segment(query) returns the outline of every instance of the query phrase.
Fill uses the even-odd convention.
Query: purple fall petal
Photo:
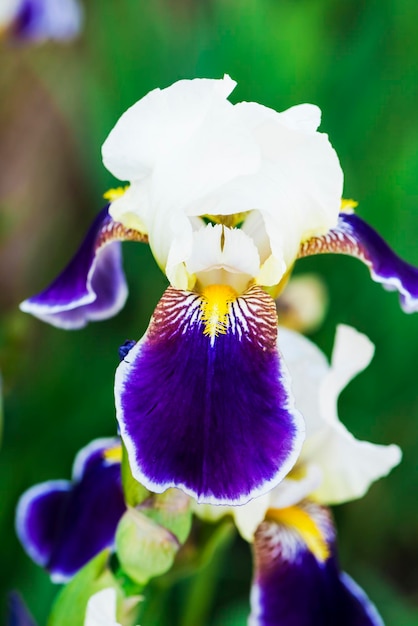
[[[76,572],[100,551],[113,545],[116,526],[125,509],[120,472],[120,464],[107,461],[103,452],[119,443],[117,439],[102,439],[93,442],[79,453],[74,464],[73,481],[51,481],[34,486],[22,495],[17,508],[16,521],[17,534],[24,548],[34,561],[46,568],[55,582],[64,582],[71,578]]]
[[[299,505],[315,524],[329,549],[328,555],[324,560],[310,551],[297,529],[289,525],[268,519],[259,526],[254,540],[255,572],[251,595],[251,614],[248,626],[350,626],[384,626],[374,606],[363,592],[350,577],[339,569],[336,555],[335,535],[330,514],[324,507],[311,503]]]
[[[397,290],[400,295],[400,300],[402,308],[405,312],[409,313],[418,311],[418,269],[402,260],[393,251],[378,233],[354,213],[340,213],[338,224],[325,235],[320,237],[313,237],[302,244],[299,253],[299,258],[322,253],[335,253],[346,254],[358,258],[368,266],[373,280],[381,284],[389,290]]]
[[[117,413],[121,434],[128,451],[131,468],[136,479],[152,491],[160,492],[174,485],[204,503],[243,503],[275,486],[289,471],[297,459],[303,440],[304,426],[300,416],[293,408],[281,359],[276,347],[277,317],[273,300],[258,287],[254,287],[230,303],[226,330],[214,337],[206,335],[202,309],[203,297],[195,293],[178,290],[170,287],[159,302],[146,335],[129,352],[119,366],[116,375],[115,390]]]
[[[45,290],[23,302],[20,306],[21,310],[31,314],[55,326],[67,329],[76,329],[84,327],[88,322],[106,319],[118,313],[125,303],[128,292],[122,266],[120,241],[130,240],[145,241],[145,236],[137,231],[126,229],[119,223],[113,221],[108,212],[108,207],[105,207],[95,219],[78,251],[62,273]]]
[[[80,3],[76,0],[20,0],[20,5],[13,26],[13,34],[17,39],[34,42],[49,39],[65,41],[72,39],[78,35],[80,31],[82,23],[82,11]]]

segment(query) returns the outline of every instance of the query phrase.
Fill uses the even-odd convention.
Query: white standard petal
[[[121,117],[103,144],[102,155],[104,164],[113,175],[122,180],[139,180],[149,174],[159,160],[169,152],[173,152],[193,135],[202,123],[211,108],[225,101],[237,83],[227,75],[221,80],[208,79],[180,80],[164,90],[154,89],[126,111]]]
[[[116,620],[116,590],[112,588],[106,588],[91,596],[88,602],[85,619],[84,626],[121,626]]]
[[[313,131],[320,120],[320,110],[312,105],[301,105],[280,113],[253,103],[240,103],[234,107],[251,128],[261,150],[263,165],[259,173],[269,181],[270,188],[268,201],[254,207],[269,215],[269,220],[266,224],[273,254],[278,257],[282,256],[287,265],[293,261],[301,241],[310,236],[326,232],[337,223],[343,186],[343,175],[338,158],[326,135]]]
[[[318,106],[306,103],[304,104],[296,105],[280,113],[280,121],[285,124],[290,128],[306,132],[316,132],[321,122],[321,111]]]

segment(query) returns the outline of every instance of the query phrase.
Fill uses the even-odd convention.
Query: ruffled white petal
[[[336,504],[349,501],[363,496],[374,481],[387,475],[400,462],[402,454],[398,446],[394,445],[379,445],[357,440],[340,422],[336,422],[315,439],[307,442],[304,452],[304,457],[314,459],[321,469],[323,477],[320,485],[312,495],[320,502],[326,504]]]
[[[339,394],[346,384],[370,362],[374,349],[373,344],[362,334],[347,326],[339,326],[337,333],[331,367],[324,356],[315,345],[302,336],[282,328],[279,331],[278,342],[292,379],[292,389],[297,407],[302,413],[305,419],[307,436],[300,455],[299,464],[313,464],[320,468],[323,477],[320,485],[313,493],[320,503],[328,504],[339,503],[363,496],[373,481],[384,476],[399,463],[401,456],[399,448],[395,445],[384,446],[357,440],[338,419],[337,403]]]
[[[337,328],[331,362],[331,366],[321,385],[319,396],[321,414],[326,421],[338,420],[337,409],[337,405],[338,397],[341,392],[354,377],[368,366],[372,359],[374,354],[374,344],[363,334],[351,327],[340,324]]]
[[[211,108],[221,106],[237,84],[228,75],[221,80],[201,79],[179,81],[165,89],[154,89],[126,111],[121,117],[103,144],[102,151],[103,162],[112,174],[122,180],[140,180],[150,173],[160,159],[165,157],[170,153],[175,153],[176,149],[187,141],[202,123]]]

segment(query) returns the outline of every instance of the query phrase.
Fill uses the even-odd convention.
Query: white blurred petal
[[[313,464],[306,464],[303,468],[306,472],[301,476],[292,477],[292,473],[270,492],[270,497],[269,508],[274,508],[276,509],[285,508],[296,505],[309,496],[320,486],[323,477],[321,469],[317,466]]]
[[[84,626],[121,626],[116,620],[116,590],[112,588],[106,588],[91,596],[88,602]]]
[[[387,475],[400,461],[402,456],[400,448],[393,444],[385,446],[357,440],[339,421],[324,434],[315,445],[315,442],[308,442],[305,455],[314,458],[322,469],[323,479],[318,489],[314,491],[313,496],[320,502],[326,504],[337,504],[362,497],[368,490],[373,482]]]
[[[1,0],[0,5],[0,27],[6,27],[12,22],[15,17],[20,5],[21,0]]]
[[[306,425],[306,439],[301,452],[299,464],[314,464],[322,471],[322,483],[313,493],[319,502],[326,504],[339,503],[363,496],[373,481],[384,476],[399,463],[401,456],[399,448],[395,445],[384,446],[357,440],[339,420],[337,408],[338,395],[344,386],[359,372],[366,367],[373,355],[374,346],[364,335],[347,326],[339,326],[337,332],[332,363],[329,367],[323,354],[312,342],[297,333],[279,328],[278,344],[290,373],[295,404],[304,417]]]

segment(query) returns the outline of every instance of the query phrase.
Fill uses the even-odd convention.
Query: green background
[[[103,201],[100,194],[116,183],[101,163],[100,146],[122,111],[154,87],[164,87],[181,78],[231,76],[239,83],[230,100],[253,100],[280,110],[301,102],[316,102],[324,112],[321,129],[329,134],[345,173],[345,196],[359,200],[358,213],[374,226],[402,256],[418,266],[418,4],[407,0],[369,0],[340,2],[329,0],[154,0],[90,0],[85,3],[85,27],[79,40],[69,45],[18,46],[0,42],[0,247],[1,361],[5,411],[0,463],[1,588],[20,588],[40,626],[44,624],[55,590],[46,574],[30,562],[14,535],[14,510],[19,494],[31,485],[48,479],[69,477],[76,450],[94,438],[114,434],[113,381],[118,346],[127,339],[139,339],[166,284],[145,245],[125,244],[124,257],[131,292],[126,308],[115,318],[73,333],[54,329],[18,311],[18,302],[44,287],[67,262]],[[417,385],[418,317],[402,313],[396,296],[370,281],[367,269],[350,257],[324,257],[300,261],[295,272],[316,271],[324,278],[331,298],[325,323],[313,339],[330,355],[336,323],[347,323],[366,333],[377,346],[373,363],[342,394],[339,416],[356,436],[378,443],[398,443],[404,451],[403,463],[388,478],[373,486],[365,499],[336,508],[342,566],[364,587],[378,606],[388,626],[418,625],[418,396]],[[224,562],[215,563],[202,586],[187,579],[162,598],[147,626],[186,624],[185,605],[196,604],[192,625],[243,625],[248,611],[248,593],[251,567],[249,549],[238,538],[231,543]]]

